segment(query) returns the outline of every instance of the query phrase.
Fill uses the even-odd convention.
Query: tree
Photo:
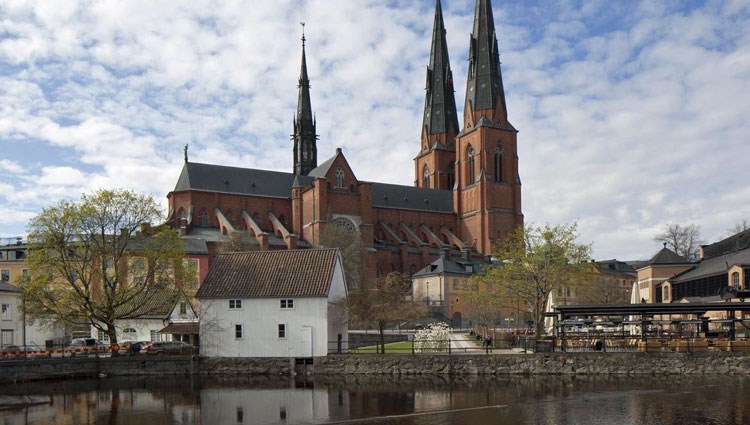
[[[520,302],[530,309],[537,336],[541,334],[543,327],[543,314],[547,300],[551,292],[559,288],[576,287],[589,281],[593,277],[590,263],[590,246],[576,243],[577,235],[577,224],[552,226],[548,224],[543,227],[519,227],[512,232],[494,254],[496,262],[486,268],[484,274],[477,276],[478,280],[492,284],[495,289],[492,296],[500,297],[505,307],[511,307]]]
[[[731,236],[744,231],[750,229],[750,220],[746,219],[741,219],[743,220],[737,223],[731,228],[727,230],[727,236]]]
[[[360,233],[356,231],[338,224],[336,221],[332,221],[321,231],[319,247],[326,248],[338,248],[341,254],[344,272],[346,278],[347,286],[350,290],[355,290],[359,288],[361,279],[364,274],[363,269],[364,261],[363,257],[364,253]]]
[[[421,304],[408,301],[407,297],[411,295],[411,289],[409,284],[399,272],[392,272],[385,276],[377,279],[373,282],[363,281],[358,291],[351,292],[346,302],[351,319],[363,323],[373,323],[377,326],[380,338],[381,352],[384,352],[385,339],[383,334],[387,323],[406,321],[426,316],[426,306]]]
[[[687,260],[692,261],[696,260],[699,256],[700,245],[704,243],[700,236],[700,227],[694,224],[684,225],[667,223],[664,232],[656,235],[653,239],[658,242],[666,243],[667,247]]]
[[[107,334],[113,344],[117,342],[115,320],[134,319],[150,313],[141,307],[159,290],[174,290],[176,278],[190,279],[189,271],[183,267],[184,248],[178,234],[167,226],[151,227],[146,224],[160,220],[160,209],[152,197],[125,190],[100,190],[91,194],[84,194],[78,203],[62,201],[45,209],[30,221],[28,255],[29,278],[23,285],[26,313],[31,316],[46,317],[52,315],[70,325],[88,324]]]

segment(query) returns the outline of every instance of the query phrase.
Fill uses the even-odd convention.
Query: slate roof
[[[665,243],[665,246],[653,257],[644,265],[657,265],[680,264],[688,264],[689,261],[667,248]]]
[[[130,316],[141,319],[166,319],[174,308],[180,296],[179,291],[172,289],[159,289],[145,295],[142,303]],[[124,307],[120,312],[127,311]]]
[[[21,292],[21,290],[13,285],[4,282],[0,282],[0,292]]]
[[[420,270],[415,273],[412,277],[421,277],[445,274],[464,275],[469,276],[481,272],[483,268],[487,263],[472,260],[470,261],[464,261],[459,258],[454,259],[451,257],[447,259],[444,251],[437,259]],[[472,271],[467,270],[467,265],[472,265]]]
[[[184,236],[181,238],[184,243],[185,252],[189,254],[208,254],[208,250],[205,239],[185,237]]]
[[[381,183],[372,183],[372,207],[406,209],[436,212],[453,213],[453,192],[449,190],[440,190],[397,185]]]
[[[598,261],[596,262],[600,269],[602,273],[619,275],[624,274],[636,276],[636,269],[631,265],[625,262],[612,259],[614,260],[610,260]]]
[[[308,177],[316,178],[325,178],[334,162],[337,157],[341,154],[341,150],[337,148],[336,154],[312,170],[308,173]]]
[[[310,185],[313,179],[307,176],[296,176],[291,173],[225,166],[190,162],[185,162],[174,191],[198,190],[204,191],[286,198],[290,198],[292,186],[296,177],[301,184]]]
[[[726,274],[729,267],[736,264],[745,265],[750,265],[750,248],[745,250],[707,259],[702,260],[693,268],[685,272],[670,280],[673,284],[677,284],[709,276],[720,274]]]
[[[196,190],[283,198],[290,199],[292,187],[310,186],[316,176],[324,177],[339,152],[305,176],[289,173],[205,164],[188,162],[184,165],[174,191]],[[439,190],[381,183],[371,183],[373,190],[372,207],[408,209],[423,211],[453,213],[453,195],[451,190]]]
[[[261,298],[292,297],[326,297],[330,289],[334,268],[338,253],[337,249],[308,249],[298,250],[243,252],[218,254],[197,294],[198,299]]]
[[[703,258],[707,259],[743,250],[750,248],[750,230],[745,230],[713,244],[703,246]]]

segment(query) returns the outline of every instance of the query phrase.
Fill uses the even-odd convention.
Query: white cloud
[[[0,206],[15,218],[0,221],[0,235],[23,233],[22,218],[52,201],[102,187],[129,187],[163,198],[174,185],[181,166],[183,145],[189,144],[192,161],[289,171],[291,167],[291,123],[295,108],[300,54],[300,21],[306,21],[308,65],[312,82],[312,103],[318,122],[320,162],[342,147],[359,179],[406,184],[413,183],[413,158],[417,151],[433,12],[430,2],[273,1],[198,1],[187,3],[135,1],[64,2],[42,1],[5,1],[0,9],[0,169],[18,176],[4,187]],[[650,238],[667,222],[693,222],[702,226],[706,240],[715,240],[743,216],[740,206],[749,204],[750,196],[742,181],[750,131],[747,91],[750,76],[750,5],[730,0],[688,6],[670,2],[494,2],[510,119],[519,130],[519,151],[525,215],[530,223],[578,221],[582,241],[593,242],[597,258],[643,259],[658,248]],[[468,37],[474,16],[467,2],[443,0],[458,108],[462,115]]]

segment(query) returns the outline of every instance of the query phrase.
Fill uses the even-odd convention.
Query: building
[[[28,272],[25,263],[27,245],[20,237],[11,243],[0,245],[0,283],[4,283],[14,285]]]
[[[700,259],[695,262],[690,262],[679,256],[665,247],[650,260],[648,264],[638,270],[638,280],[641,299],[648,303],[695,302],[703,301],[742,300],[750,297],[750,234],[750,230],[745,230],[715,243],[701,246]]]
[[[489,255],[511,230],[523,223],[517,149],[517,131],[509,122],[499,59],[499,50],[490,0],[477,0],[469,47],[469,62],[463,123],[459,124],[440,0],[436,3],[423,118],[414,147],[414,187],[359,180],[340,148],[323,163],[318,163],[316,123],[311,104],[304,35],[302,39],[301,71],[298,84],[298,105],[292,131],[292,172],[283,172],[190,162],[185,150],[185,162],[174,189],[168,195],[170,223],[188,237],[204,238],[209,244],[209,252],[214,253],[231,232],[248,231],[260,251],[318,247],[326,225],[337,225],[358,232],[366,252],[365,266],[369,277],[382,276],[394,271],[410,275],[438,258],[444,248],[465,252],[474,257]]]
[[[412,275],[412,287],[413,301],[427,304],[430,316],[447,319],[454,328],[466,326],[468,321],[469,298],[480,291],[479,283],[470,283],[469,279],[475,274],[479,273],[487,263],[471,258],[468,250],[463,250],[460,257],[452,257],[449,249],[444,247],[440,257]],[[487,287],[480,290],[486,291]]]
[[[200,304],[200,323],[201,355],[216,357],[285,357],[308,358],[346,349],[345,343],[348,325],[345,304],[347,292],[341,258],[338,249],[293,250],[239,252],[218,254],[197,294]]]

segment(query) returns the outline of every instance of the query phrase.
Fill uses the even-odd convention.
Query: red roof
[[[198,299],[258,298],[263,297],[326,297],[329,291],[337,255],[338,249],[306,249],[296,250],[242,252],[218,254],[197,294]]]

